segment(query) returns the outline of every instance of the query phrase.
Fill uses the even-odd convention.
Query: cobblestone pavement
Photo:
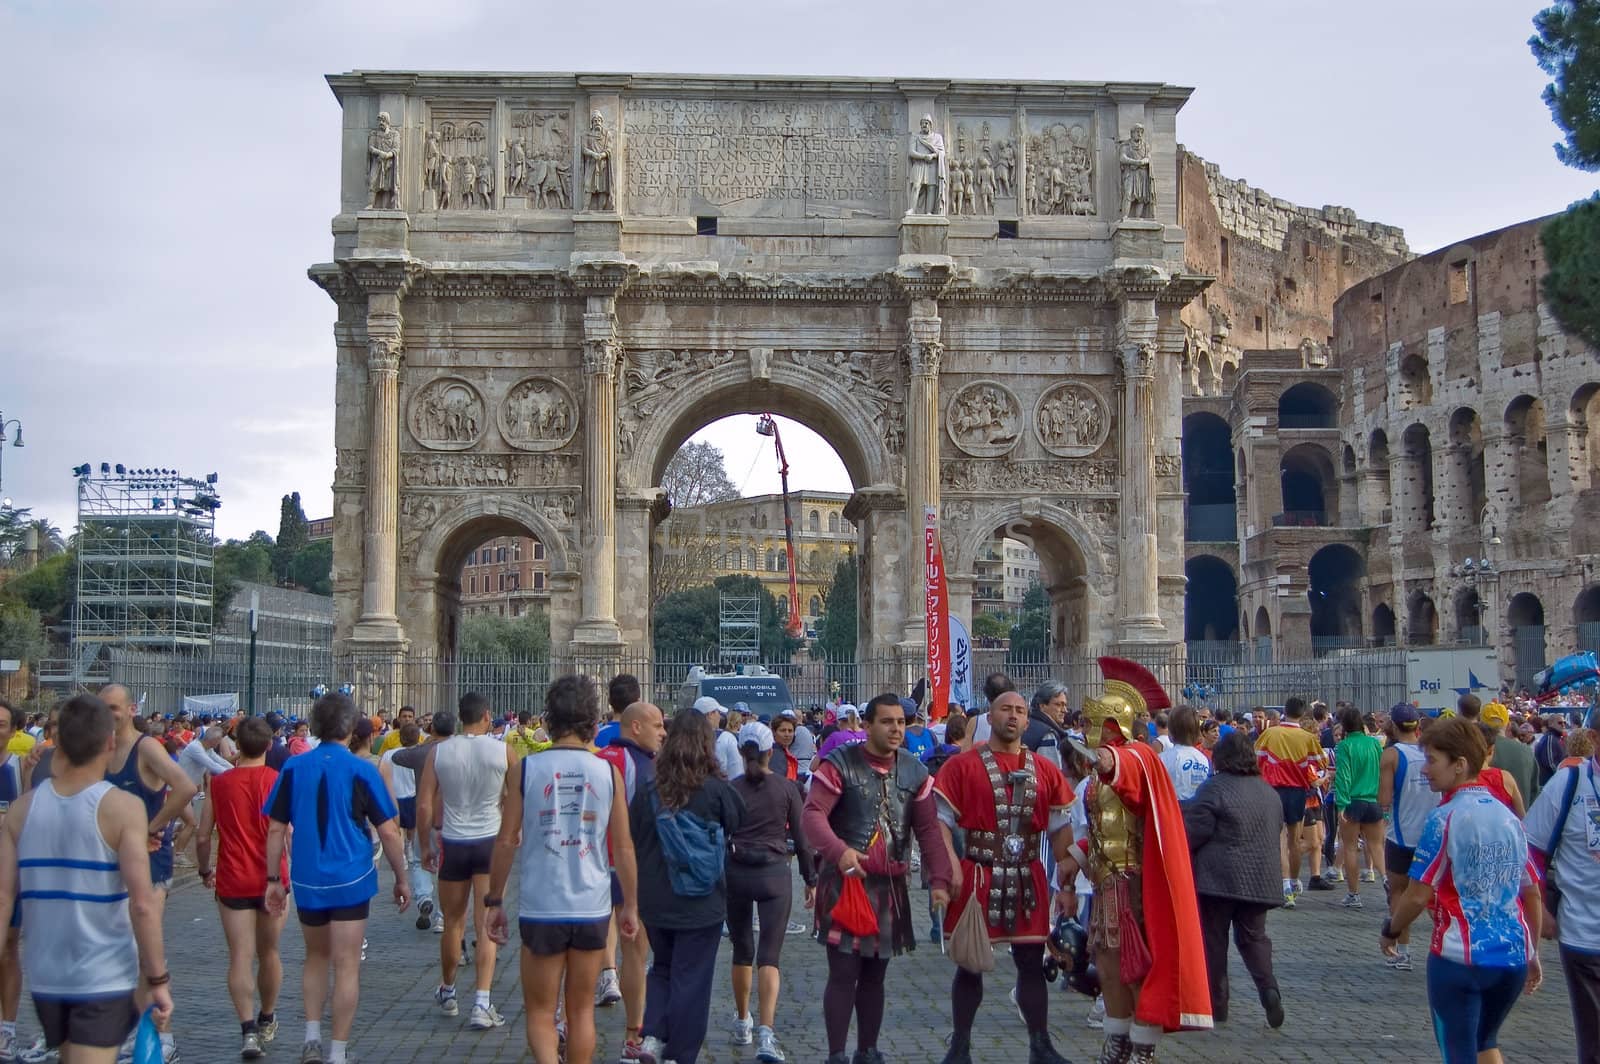
[[[1303,895],[1297,911],[1272,913],[1268,922],[1289,1020],[1278,1032],[1267,1029],[1249,978],[1236,957],[1232,958],[1233,1020],[1214,1031],[1170,1037],[1163,1043],[1162,1060],[1326,1064],[1327,1060],[1424,1062],[1437,1059],[1427,1013],[1423,959],[1408,973],[1389,972],[1377,958],[1382,889],[1367,884],[1363,912],[1340,909],[1341,892]],[[383,890],[375,901],[352,1053],[364,1064],[379,1062],[494,1062],[528,1060],[514,950],[502,950],[494,997],[508,1024],[487,1034],[468,1031],[465,1004],[459,1018],[443,1018],[430,1003],[437,980],[437,936],[414,928],[414,910],[397,917],[388,898],[389,878],[385,869]],[[168,905],[166,935],[176,998],[175,1032],[186,1064],[216,1064],[237,1059],[238,1029],[226,991],[226,954],[213,900],[192,876],[175,886]],[[938,1064],[948,1028],[951,965],[926,938],[926,919],[919,919],[925,938],[916,953],[895,960],[889,970],[891,1002],[880,1044],[891,1064]],[[801,932],[788,936],[777,1028],[791,1064],[821,1064],[827,1054],[819,1003],[826,973],[822,949]],[[1502,1044],[1510,1061],[1572,1059],[1573,1030],[1558,958],[1545,949],[1546,987],[1520,1003],[1502,1031]],[[977,1022],[973,1058],[981,1064],[1022,1063],[1027,1055],[1024,1030],[1007,1001],[1010,965],[1001,957]],[[292,914],[282,941],[287,984],[278,1010],[282,1030],[267,1059],[297,1061],[302,1031],[299,976],[304,947]],[[1051,1023],[1058,1049],[1079,1064],[1096,1058],[1100,1035],[1083,1024],[1089,1001],[1075,994],[1051,991]],[[753,1047],[732,1047],[727,1031],[732,1014],[724,943],[707,1044],[699,1059],[712,1064],[753,1063]],[[617,1060],[624,1021],[620,1007],[599,1011],[600,1061]],[[21,1020],[27,1044],[38,1031],[25,997]],[[470,1004],[470,967],[458,979],[459,993]]]

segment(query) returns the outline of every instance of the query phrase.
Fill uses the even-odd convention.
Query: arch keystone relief
[[[453,658],[461,613],[461,559],[486,536],[532,535],[551,552],[546,596],[552,651],[561,665],[607,672],[653,652],[652,566],[667,548],[662,480],[669,459],[702,427],[725,416],[770,413],[804,423],[834,447],[854,490],[843,508],[860,574],[857,656],[903,668],[899,690],[914,685],[926,634],[922,512],[941,512],[953,612],[971,621],[980,545],[1010,529],[1040,545],[1057,649],[1181,639],[1184,503],[1169,442],[1182,436],[1182,310],[1210,281],[1186,271],[1171,162],[1177,155],[1177,116],[1190,90],[1157,83],[1025,83],[925,79],[395,72],[332,75],[348,135],[329,166],[342,180],[332,256],[309,273],[337,304],[333,539],[338,651],[393,662],[377,675],[404,683],[406,657]],[[1152,167],[1134,199],[1143,243],[1114,239],[1125,142],[1138,127]],[[728,455],[730,472],[749,463],[748,452]]]

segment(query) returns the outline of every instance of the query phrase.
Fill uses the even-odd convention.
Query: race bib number
[[[1586,814],[1587,838],[1587,847],[1590,853],[1600,855],[1600,804],[1589,798],[1584,798],[1584,805]]]

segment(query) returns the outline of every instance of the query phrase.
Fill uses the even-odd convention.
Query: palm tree
[[[66,541],[60,528],[47,519],[39,518],[26,523],[22,544],[26,545],[26,529],[33,529],[37,534],[37,544],[38,556],[36,560],[41,561],[62,553],[66,548]]]

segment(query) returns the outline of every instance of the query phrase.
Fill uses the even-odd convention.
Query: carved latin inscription
[[[890,217],[905,173],[905,125],[899,109],[890,102],[787,100],[707,100],[631,97],[625,101],[625,195],[629,214],[679,216],[713,213],[725,216],[837,217]]]

